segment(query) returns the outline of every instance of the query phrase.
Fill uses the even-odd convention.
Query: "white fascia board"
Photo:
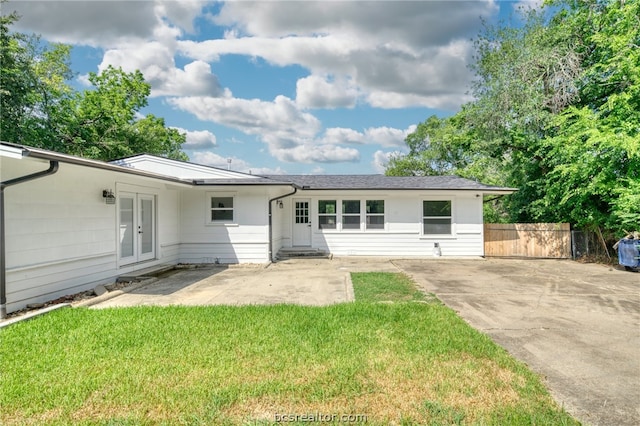
[[[23,157],[23,149],[4,145],[0,145],[0,156],[15,159],[22,159]]]
[[[258,178],[255,176],[233,171],[229,171],[213,167],[159,157],[147,154],[139,155],[139,156],[113,161],[112,164],[138,169],[171,176],[182,179],[214,179],[218,178],[231,179],[235,178],[242,179]]]

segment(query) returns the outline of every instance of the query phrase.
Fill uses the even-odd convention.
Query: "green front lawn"
[[[0,424],[274,424],[276,420],[307,419],[325,420],[346,415],[364,415],[368,424],[575,424],[574,420],[555,405],[537,376],[438,302],[425,302],[411,287],[410,296],[385,287],[404,286],[407,278],[397,274],[353,274],[356,296],[373,281],[385,283],[384,293],[391,303],[356,302],[325,307],[277,306],[148,307],[96,310],[83,308],[62,310],[0,330]]]

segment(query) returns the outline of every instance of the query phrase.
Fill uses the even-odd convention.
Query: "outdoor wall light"
[[[115,196],[112,189],[106,189],[102,191],[102,195],[105,200],[105,203],[108,204],[115,204]]]
[[[283,209],[283,203],[280,199],[278,202],[278,207],[281,209]]]

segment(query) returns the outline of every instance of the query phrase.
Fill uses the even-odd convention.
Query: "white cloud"
[[[190,161],[199,164],[225,169],[230,168],[230,170],[257,175],[283,175],[287,173],[281,168],[253,167],[246,161],[234,156],[230,157],[226,157],[210,152],[202,152],[194,152],[190,157]],[[229,159],[231,159],[231,163],[227,163]]]
[[[323,139],[318,141],[317,136],[321,128],[321,123],[316,117],[299,109],[295,102],[285,96],[277,96],[272,103],[256,99],[249,100],[226,97],[225,98],[197,97],[171,98],[168,102],[176,108],[192,113],[201,120],[214,122],[237,129],[246,134],[256,136],[267,145],[270,154],[280,161],[293,162],[318,162],[322,163],[358,161],[360,157],[359,150],[339,146],[334,143],[329,143]],[[343,129],[344,134],[350,129]]]
[[[469,40],[481,27],[480,17],[490,17],[498,11],[497,0],[459,2],[454,8],[449,2],[437,1],[354,1],[226,2],[221,4],[217,15],[208,15],[217,25],[224,25],[224,38],[199,41],[187,40],[185,36],[196,31],[194,20],[202,15],[207,1],[50,1],[37,0],[12,3],[23,15],[18,27],[41,33],[48,40],[95,46],[107,49],[101,67],[111,64],[129,70],[140,69],[151,84],[153,96],[186,96],[193,95],[220,96],[224,93],[208,62],[219,60],[221,55],[235,54],[261,58],[276,66],[299,65],[309,70],[310,75],[298,81],[296,101],[302,108],[353,108],[359,100],[377,108],[427,107],[453,110],[471,98],[466,93],[472,74],[467,68],[473,47]],[[192,61],[179,69],[175,63],[176,53]],[[539,0],[532,0],[523,4],[537,4]]]
[[[386,43],[372,46],[370,40],[327,35],[323,36],[292,36],[276,39],[257,37],[211,40],[202,42],[188,41],[178,41],[178,50],[185,56],[205,61],[219,60],[220,56],[228,54],[247,55],[253,57],[260,57],[277,66],[300,65],[310,70],[313,74],[298,82],[299,101],[301,105],[312,107],[333,107],[333,103],[341,107],[354,105],[359,95],[370,93],[388,93],[399,98],[406,97],[404,101],[380,102],[373,106],[384,108],[415,106],[440,107],[444,105],[456,107],[466,99],[466,91],[471,78],[467,65],[471,58],[473,47],[471,41],[455,39],[444,45],[423,47],[396,46]],[[333,75],[333,81],[323,81],[319,75]]]
[[[322,139],[323,142],[329,144],[362,144],[366,143],[365,136],[364,134],[353,129],[347,128],[327,128]]]
[[[178,131],[186,135],[186,142],[182,146],[183,149],[191,150],[193,149],[212,148],[217,145],[217,139],[215,135],[208,130],[194,131],[188,130],[178,127],[173,127]]]
[[[199,43],[191,41],[179,42],[179,48],[185,55],[204,60],[216,60],[223,54],[239,54],[263,58],[272,64],[282,66],[298,64],[310,70],[312,75],[298,82],[298,102],[305,107],[352,106],[360,92],[372,106],[383,108],[401,108],[411,106],[454,109],[470,98],[465,94],[472,75],[466,66],[470,61],[473,47],[469,39],[476,34],[481,25],[480,17],[489,17],[498,10],[496,1],[465,1],[462,7],[453,7],[447,2],[250,2],[232,2],[224,4],[218,16],[212,18],[216,23],[234,27],[233,37],[222,40],[212,40]],[[336,83],[323,81],[318,75],[333,75],[336,82],[348,81],[350,90],[337,98]]]
[[[111,49],[105,52],[102,63],[98,66],[100,71],[111,65],[117,68],[121,67],[124,71],[129,72],[140,70],[152,88],[151,96],[184,96],[197,95],[220,96],[225,92],[221,87],[216,76],[212,74],[210,64],[200,61],[194,61],[184,66],[184,70],[175,67],[174,53],[166,45],[159,42],[149,42],[136,46]]]
[[[304,144],[311,142],[321,127],[320,121],[311,114],[300,111],[292,100],[284,96],[277,96],[271,103],[257,99],[250,100],[227,97],[220,98],[206,97],[193,97],[173,98],[169,99],[169,103],[177,108],[191,113],[201,120],[214,122],[237,129],[246,134],[257,136],[268,145],[270,153],[280,159],[287,157],[284,153],[288,150],[299,147]]]
[[[389,147],[394,146],[404,146],[407,135],[415,131],[416,125],[412,125],[403,130],[384,126],[367,128],[363,133],[349,128],[330,128],[326,130],[322,139],[322,143],[333,144],[375,144]]]
[[[153,38],[159,28],[175,28],[178,34],[184,30],[193,32],[193,21],[200,13],[205,3],[201,1],[131,1],[113,0],[63,1],[32,0],[28,1],[17,1],[3,4],[3,13],[16,10],[22,18],[15,25],[19,31],[39,33],[49,41],[108,48],[124,44],[138,43]]]
[[[468,1],[454,7],[446,2],[348,1],[336,2],[316,1],[294,2],[228,2],[223,5],[219,15],[212,18],[216,24],[234,26],[246,34],[263,37],[280,38],[291,34],[310,35],[335,33],[356,38],[366,38],[387,41],[392,40],[411,45],[424,45],[432,43],[442,43],[449,39],[452,33],[471,36],[480,25],[478,17],[487,16],[497,11],[496,1],[488,1]]]
[[[198,151],[190,155],[190,161],[197,164],[205,165],[225,169],[229,168],[232,170],[239,171],[248,170],[249,164],[245,161],[236,157],[225,157],[209,151]],[[231,158],[231,163],[227,162]]]
[[[177,68],[175,62],[177,39],[187,31],[193,31],[193,21],[200,13],[204,4],[200,1],[78,1],[47,1],[39,0],[15,3],[19,12],[23,15],[16,25],[20,29],[41,33],[47,40],[105,48],[102,62],[98,67],[100,71],[111,65],[129,72],[139,69],[152,88],[151,96],[179,96],[200,95],[219,96],[224,93],[209,64],[203,61],[196,60],[186,64],[183,68]],[[79,81],[86,85],[86,76],[80,76]]]
[[[386,152],[379,150],[373,154],[373,160],[371,164],[375,171],[382,174],[386,171],[386,168],[391,158],[402,154],[400,151]]]
[[[337,79],[312,75],[298,80],[296,86],[296,103],[302,108],[353,108],[356,104],[358,96],[358,90],[348,78],[339,78]]]
[[[272,150],[271,154],[281,161],[294,162],[311,163],[315,162],[322,163],[357,162],[360,158],[360,154],[358,150],[352,148],[348,148],[332,145],[324,145],[311,143],[284,149],[277,148]]]

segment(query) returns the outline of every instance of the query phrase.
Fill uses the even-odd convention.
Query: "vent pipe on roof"
[[[49,160],[49,169],[8,180],[0,183],[0,319],[5,319],[7,315],[6,304],[7,304],[6,295],[6,254],[5,249],[6,245],[4,199],[4,192],[5,188],[56,173],[58,170],[59,165],[58,161]]]

